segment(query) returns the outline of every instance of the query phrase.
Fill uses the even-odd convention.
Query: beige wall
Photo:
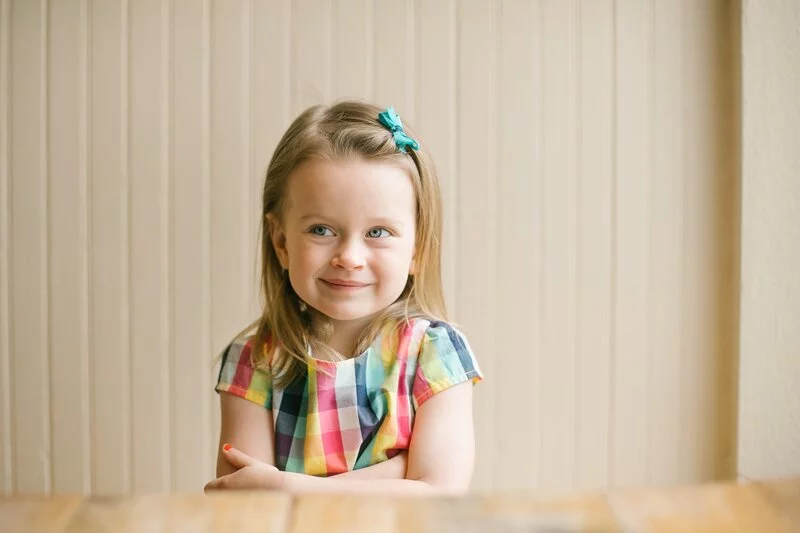
[[[0,492],[114,492],[197,491],[212,476],[218,420],[210,359],[254,314],[258,191],[271,150],[295,113],[312,103],[353,95],[392,105],[417,129],[439,166],[446,200],[445,285],[454,317],[468,334],[488,378],[476,391],[477,451],[476,490],[529,488],[549,493],[614,486],[690,482],[733,476],[735,455],[738,254],[737,4],[720,0],[464,1],[389,1],[3,0],[0,15],[0,151]]]
[[[791,0],[764,2],[746,0],[743,4],[742,31],[743,53],[743,153],[741,337],[739,442],[738,473],[745,478],[781,477],[800,474],[800,282],[800,114],[800,4]]]

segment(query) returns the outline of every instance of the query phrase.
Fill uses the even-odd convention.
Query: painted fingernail
[[[226,443],[223,447],[224,450],[227,451],[231,450],[232,448],[232,446],[230,444]]]

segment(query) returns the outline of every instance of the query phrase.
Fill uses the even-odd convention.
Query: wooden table
[[[444,533],[467,532],[561,533],[574,532],[714,532],[781,533],[800,532],[800,478],[778,481],[697,486],[667,489],[622,490],[561,500],[540,500],[518,493],[436,499],[394,499],[386,497],[359,498],[334,495],[293,496],[282,493],[227,493],[212,495],[143,496],[126,498],[76,497],[0,497],[0,532],[184,532],[255,531],[268,533],[345,532],[397,533],[402,532]]]

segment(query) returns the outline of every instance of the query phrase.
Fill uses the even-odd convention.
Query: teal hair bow
[[[410,137],[404,132],[402,123],[400,118],[395,112],[393,107],[389,107],[383,112],[379,113],[378,118],[379,122],[393,134],[394,140],[398,150],[406,154],[408,146],[414,150],[419,150],[419,145],[417,141]]]

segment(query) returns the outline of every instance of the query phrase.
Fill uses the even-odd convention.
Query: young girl
[[[267,172],[263,194],[262,247],[264,315],[225,350],[216,390],[220,392],[222,418],[217,477],[205,489],[280,489],[294,492],[463,493],[469,487],[474,461],[472,385],[483,378],[465,337],[447,322],[441,280],[441,221],[439,185],[430,160],[391,108],[384,110],[361,102],[343,102],[336,105],[310,107],[294,121],[277,146]]]

